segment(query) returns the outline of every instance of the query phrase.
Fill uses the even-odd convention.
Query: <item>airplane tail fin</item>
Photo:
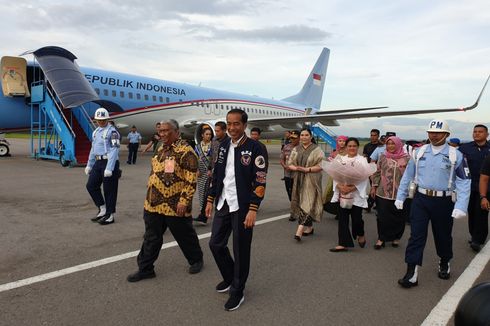
[[[304,85],[300,92],[295,95],[285,98],[282,100],[294,103],[303,104],[308,108],[313,108],[315,111],[320,108],[323,93],[325,82],[326,72],[328,65],[330,50],[324,47],[317,61],[304,84]]]

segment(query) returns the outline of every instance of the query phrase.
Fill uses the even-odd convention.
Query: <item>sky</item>
[[[75,54],[79,65],[135,74],[270,98],[280,99],[298,93],[323,47],[328,47],[331,52],[321,110],[388,105],[392,110],[450,108],[472,105],[490,71],[490,2],[486,0],[450,1],[389,1],[269,0],[154,0],[44,1],[0,0],[1,16],[0,55],[15,55],[49,45],[61,46]],[[451,136],[470,139],[474,123],[490,123],[490,88],[474,112],[376,119],[350,120],[341,121],[341,126],[332,128],[335,133],[353,136],[368,136],[371,128],[397,132],[404,138],[424,138],[426,126],[431,119],[448,119],[452,132]]]

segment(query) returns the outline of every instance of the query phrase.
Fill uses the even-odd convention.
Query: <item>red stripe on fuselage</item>
[[[162,104],[137,108],[130,109],[120,112],[112,113],[110,117],[120,117],[133,115],[147,112],[152,111],[156,111],[177,108],[183,106],[187,106],[193,103],[216,104],[231,102],[235,103],[252,104],[259,105],[263,107],[283,109],[284,110],[296,113],[305,113],[302,110],[279,105],[251,101],[230,99],[208,99],[204,100],[194,100],[179,102],[175,102],[166,104]]]

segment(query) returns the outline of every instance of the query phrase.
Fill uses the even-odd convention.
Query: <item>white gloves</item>
[[[105,171],[104,169],[104,177],[111,177],[112,175],[112,171],[106,169]]]
[[[88,175],[89,175],[92,169],[91,167],[87,166],[85,168],[85,174]]]
[[[404,202],[400,200],[396,200],[394,203],[395,207],[399,210],[403,210],[403,204]]]
[[[454,209],[451,216],[456,219],[458,219],[466,217],[466,213],[461,210],[457,209]]]

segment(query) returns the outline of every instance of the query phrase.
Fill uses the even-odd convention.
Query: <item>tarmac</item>
[[[104,227],[90,221],[96,210],[85,188],[87,178],[82,168],[63,168],[58,162],[30,159],[28,140],[10,139],[12,157],[0,158],[0,325],[249,325],[420,325],[449,290],[459,286],[455,283],[476,256],[484,257],[483,271],[478,276],[477,282],[490,281],[490,270],[485,257],[490,253],[488,246],[477,256],[468,246],[467,219],[455,220],[453,232],[454,259],[451,264],[451,278],[443,281],[437,277],[437,258],[430,231],[424,257],[424,264],[419,273],[419,286],[408,290],[400,287],[396,281],[405,274],[404,251],[411,230],[407,227],[399,248],[387,247],[379,251],[372,249],[377,237],[375,213],[364,213],[367,245],[364,249],[357,247],[345,253],[332,253],[327,250],[337,244],[337,222],[331,214],[325,213],[321,223],[315,224],[315,233],[298,243],[293,238],[297,225],[288,221],[289,204],[282,179],[282,169],[278,162],[279,145],[268,145],[270,164],[265,198],[260,208],[253,238],[251,269],[245,292],[245,301],[237,311],[227,312],[223,307],[228,295],[215,292],[215,287],[221,278],[208,246],[211,222],[205,226],[195,225],[204,254],[204,267],[200,274],[188,275],[188,265],[168,230],[164,237],[164,247],[155,265],[156,278],[128,284],[125,276],[137,270],[135,257],[141,245],[144,228],[142,216],[147,180],[150,171],[149,154],[139,155],[137,165],[125,165],[127,151],[123,148],[120,157],[123,173],[119,185],[116,223]],[[430,324],[445,324],[454,310],[449,310],[446,322],[434,321]],[[195,200],[194,211],[199,210]]]

